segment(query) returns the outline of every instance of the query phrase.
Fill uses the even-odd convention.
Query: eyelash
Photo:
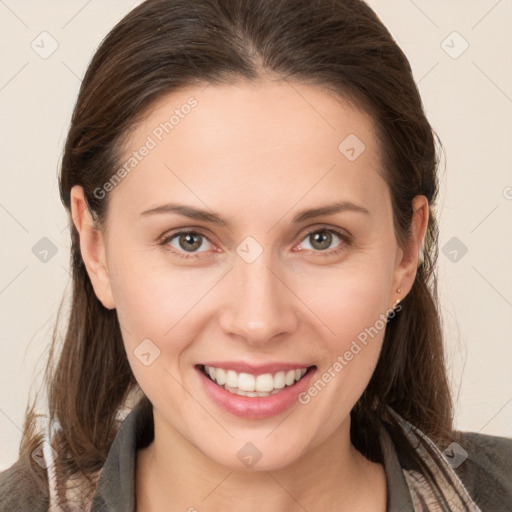
[[[351,238],[345,233],[333,228],[324,228],[320,227],[308,231],[301,240],[301,242],[314,233],[325,232],[333,233],[342,240],[342,244],[338,248],[329,250],[319,251],[313,251],[318,254],[314,257],[325,257],[337,255],[346,249],[352,242]],[[197,253],[188,253],[177,251],[169,246],[165,247],[172,239],[185,234],[198,235],[205,238],[212,243],[204,234],[194,230],[184,230],[165,236],[160,240],[159,245],[164,246],[164,249],[179,257],[184,259],[197,258]]]

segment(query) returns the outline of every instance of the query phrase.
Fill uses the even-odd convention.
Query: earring
[[[401,299],[397,299],[395,302],[395,308],[401,301]],[[399,288],[395,291],[399,294],[401,293],[401,288]]]

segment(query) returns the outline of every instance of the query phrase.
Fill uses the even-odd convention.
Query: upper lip
[[[250,363],[235,361],[219,361],[213,362],[207,362],[201,363],[202,365],[217,368],[221,368],[227,370],[232,370],[238,373],[248,373],[254,375],[260,375],[268,373],[276,373],[279,371],[286,371],[305,368],[309,368],[311,365],[302,363],[276,362],[275,363],[259,364]]]

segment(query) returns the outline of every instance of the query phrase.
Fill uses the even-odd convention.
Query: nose
[[[276,341],[279,336],[284,337],[294,332],[299,321],[294,307],[298,301],[293,292],[287,285],[284,274],[272,268],[269,259],[265,257],[266,251],[255,261],[249,264],[241,258],[236,258],[233,270],[228,276],[229,281],[225,289],[226,299],[220,318],[221,327],[227,335],[240,339],[251,345],[259,346]]]

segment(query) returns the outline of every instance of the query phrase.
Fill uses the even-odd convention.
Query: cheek
[[[113,256],[111,263],[116,270],[111,276],[112,288],[119,318],[130,331],[144,332],[145,336],[151,336],[161,337],[175,325],[208,290],[208,279],[199,272],[192,269],[177,269],[163,263],[155,264],[155,260],[161,259],[156,252],[161,250],[156,248],[154,253],[143,251],[125,255],[121,258]]]
[[[141,388],[154,404],[167,403],[177,410],[186,399],[184,392],[178,382],[182,380],[180,365],[184,364],[182,356],[195,336],[194,329],[200,328],[194,320],[201,309],[201,298],[208,290],[209,279],[199,280],[191,273],[175,271],[169,268],[153,267],[145,265],[141,262],[127,260],[117,267],[118,271],[112,281],[117,313],[121,327],[127,357],[135,378]]]
[[[114,261],[116,272],[111,277],[112,288],[127,354],[135,374],[140,365],[135,356],[141,343],[148,339],[155,344],[160,353],[154,364],[173,370],[180,361],[178,357],[194,337],[194,329],[200,329],[198,318],[203,316],[203,306],[205,297],[221,276],[218,271],[195,269],[176,269],[169,266],[148,264],[149,257],[143,255]],[[151,349],[151,344],[146,343]]]
[[[325,338],[333,349],[342,350],[346,344],[356,337],[367,328],[374,326],[379,319],[388,312],[390,287],[392,282],[392,258],[378,258],[372,262],[368,259],[362,263],[341,266],[337,269],[333,269],[304,273],[303,279],[297,280],[297,294],[302,300],[318,318],[317,322],[324,325]],[[377,325],[382,327],[380,320]]]
[[[387,323],[389,292],[389,288],[392,281],[392,262],[391,257],[386,260],[380,257],[371,264],[347,266],[337,272],[330,272],[322,276],[318,273],[311,279],[305,279],[299,292],[306,304],[315,304],[311,308],[318,316],[318,322],[323,346],[316,351],[319,355],[317,384],[311,387],[304,399],[304,404],[317,400],[313,397],[321,394],[324,398],[317,402],[317,407],[331,409],[332,413],[329,420],[336,424],[353,406],[367,386],[378,360]]]

